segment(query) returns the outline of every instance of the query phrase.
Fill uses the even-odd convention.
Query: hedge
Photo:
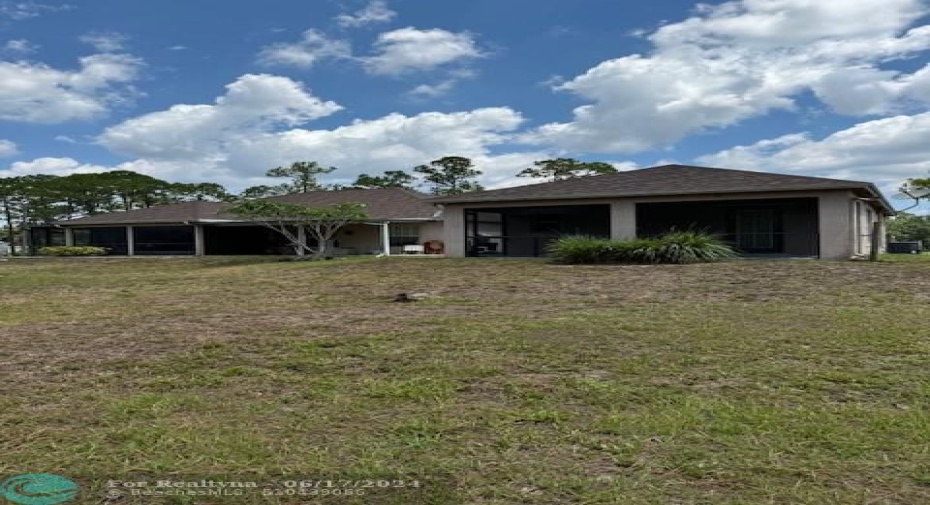
[[[107,250],[101,247],[87,246],[47,246],[39,249],[38,254],[45,256],[58,256],[62,257],[67,256],[102,256],[107,254]]]

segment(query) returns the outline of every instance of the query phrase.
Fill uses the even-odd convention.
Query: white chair
[[[424,254],[425,249],[423,245],[404,245],[403,248],[403,254]]]

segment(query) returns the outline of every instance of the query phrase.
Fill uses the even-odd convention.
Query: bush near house
[[[672,232],[658,237],[623,240],[602,239],[584,236],[568,236],[560,238],[550,246],[549,255],[556,262],[566,264],[608,264],[612,263],[655,264],[683,264],[718,261],[735,257],[737,253],[729,246],[712,235],[699,232],[689,231],[685,232]]]
[[[47,247],[43,247],[38,250],[39,254],[45,256],[57,256],[61,257],[70,256],[102,256],[107,254],[107,250],[101,247],[87,246],[49,246]]]

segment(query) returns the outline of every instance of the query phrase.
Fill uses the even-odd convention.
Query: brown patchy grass
[[[88,485],[80,503],[100,503],[99,480],[199,479],[212,476],[235,480],[395,478],[421,480],[421,488],[374,490],[364,496],[263,496],[120,498],[106,503],[586,503],[675,504],[841,503],[908,504],[930,502],[930,380],[925,370],[930,351],[930,262],[917,259],[881,263],[788,261],[672,266],[553,266],[540,261],[423,259],[344,260],[315,263],[283,263],[248,259],[135,259],[11,261],[0,263],[0,434],[0,476],[44,470],[80,479]],[[399,291],[429,293],[425,301],[403,304],[389,301]]]

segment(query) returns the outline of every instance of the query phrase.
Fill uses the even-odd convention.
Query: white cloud
[[[457,80],[449,78],[434,84],[422,84],[415,87],[409,91],[409,94],[419,97],[430,98],[438,97],[446,94],[453,90],[457,84]]]
[[[348,125],[329,130],[294,129],[250,137],[247,141],[230,146],[229,155],[243,166],[264,166],[273,160],[271,166],[300,159],[308,159],[340,167],[337,177],[354,178],[358,173],[390,169],[406,169],[446,155],[457,155],[475,158],[490,155],[489,147],[507,141],[509,133],[517,128],[524,119],[516,112],[504,106],[452,113],[428,112],[410,116],[396,113],[372,120],[357,120]]]
[[[210,105],[175,105],[167,110],[143,115],[108,128],[98,138],[99,143],[118,153],[162,159],[211,159],[231,142],[245,141],[242,137],[286,126],[292,126],[331,114],[341,109],[338,104],[314,97],[299,83],[285,77],[262,74],[247,74],[226,86],[226,93]]]
[[[358,27],[372,24],[389,22],[396,17],[396,13],[389,8],[385,0],[372,0],[368,5],[352,14],[343,14],[336,17],[337,22],[344,27]]]
[[[411,27],[381,33],[374,44],[374,55],[360,59],[368,72],[372,74],[394,76],[416,71],[426,71],[459,62],[463,62],[483,56],[472,34],[465,32],[456,33],[440,29],[419,30]]]
[[[14,39],[8,41],[3,47],[4,51],[10,53],[23,56],[36,52],[40,46],[33,44],[25,39]]]
[[[13,0],[4,0],[0,2],[0,19],[7,19],[17,21],[37,17],[45,13],[64,11],[74,8],[67,4],[62,4],[57,6],[42,4],[33,1]]]
[[[879,68],[886,60],[905,57],[930,48],[930,26],[907,28],[928,11],[922,0],[859,0],[855,2],[816,2],[809,0],[743,0],[701,6],[697,15],[682,22],[664,25],[646,38],[654,47],[648,55],[632,55],[602,62],[581,75],[555,86],[555,90],[571,93],[590,103],[575,109],[572,122],[547,124],[525,139],[531,142],[551,143],[574,150],[634,152],[672,144],[681,138],[711,128],[727,127],[776,109],[790,110],[795,107],[795,97],[809,89],[838,113],[858,115],[886,113],[905,106],[908,99],[922,99],[924,95],[910,83],[919,77]]]
[[[304,32],[300,41],[293,43],[280,43],[267,46],[260,51],[257,60],[260,64],[270,66],[289,66],[301,68],[308,68],[325,59],[340,59],[351,58],[352,52],[349,42],[342,40],[329,39],[326,35],[316,29],[311,29]]]
[[[96,54],[80,58],[80,68],[72,71],[55,69],[41,63],[23,62],[0,62],[0,120],[41,123],[57,123],[72,120],[88,119],[105,114],[113,104],[121,103],[133,96],[136,91],[127,84],[136,79],[143,61],[129,55],[107,54]]]
[[[51,175],[64,176],[79,173],[96,173],[110,170],[112,168],[106,166],[90,164],[85,164],[71,158],[42,157],[29,161],[18,161],[11,164],[9,168],[0,172],[0,176]]]
[[[523,124],[523,116],[510,108],[496,107],[451,113],[427,112],[410,116],[396,113],[373,119],[360,119],[334,129],[313,129],[302,126],[304,122],[336,112],[340,107],[334,103],[318,99],[289,78],[267,75],[245,75],[226,87],[228,91],[213,104],[179,105],[131,119],[107,129],[98,137],[97,142],[112,151],[135,158],[112,168],[132,170],[171,180],[185,181],[214,180],[235,189],[270,182],[262,176],[267,169],[301,160],[311,160],[340,168],[328,180],[338,183],[351,183],[358,174],[397,169],[405,170],[443,156],[458,155],[470,157],[487,173],[482,180],[485,184],[496,184],[508,179],[535,160],[552,156],[542,152],[497,154],[492,149],[510,142],[512,134]]]
[[[698,163],[719,166],[767,171],[790,172],[799,174],[875,182],[888,191],[892,191],[906,178],[920,176],[930,172],[930,111],[921,114],[896,116],[864,122],[832,134],[820,140],[813,139],[809,134],[799,133],[761,141],[747,146],[739,146],[697,158]]]
[[[475,71],[468,69],[456,69],[449,72],[446,78],[434,84],[421,84],[408,91],[409,95],[419,98],[436,98],[447,94],[453,90],[461,81],[474,78],[477,74]]]
[[[114,32],[90,32],[79,37],[80,41],[91,46],[97,51],[103,53],[111,53],[123,51],[125,48],[125,43],[129,38],[122,34]]]
[[[0,139],[0,157],[7,157],[12,156],[18,154],[18,148],[16,144],[12,141],[4,139]]]

